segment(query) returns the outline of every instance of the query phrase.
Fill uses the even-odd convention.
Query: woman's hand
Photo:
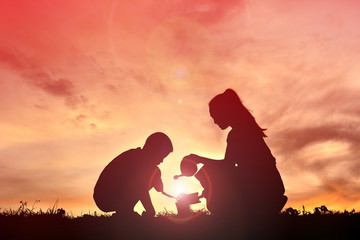
[[[209,193],[207,192],[209,191],[204,189],[202,192],[203,193],[199,196],[199,200],[201,198],[208,198]]]
[[[188,159],[194,161],[198,163],[202,163],[202,157],[199,156],[195,154],[190,154],[186,156],[182,159]]]
[[[186,156],[182,159],[186,159],[186,158],[193,161],[197,163],[206,164],[211,163],[215,161],[219,161],[217,160],[204,157],[194,154],[190,154]]]

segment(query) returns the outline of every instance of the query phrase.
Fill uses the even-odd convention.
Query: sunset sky
[[[142,146],[147,136],[161,130],[173,140],[174,150],[160,166],[166,192],[177,195],[176,184],[183,184],[185,192],[201,191],[200,184],[191,178],[174,181],[172,176],[179,173],[179,163],[183,156],[191,153],[221,159],[224,155],[228,130],[223,131],[214,124],[208,112],[208,102],[212,97],[228,88],[234,88],[269,136],[266,141],[277,160],[277,166],[282,176],[289,199],[286,207],[301,208],[304,204],[308,209],[325,204],[332,210],[360,209],[360,2],[356,0],[230,0],[226,1],[206,0],[82,0],[67,1],[59,0],[13,1],[0,0],[0,209],[19,206],[20,199],[32,203],[39,198],[38,207],[49,208],[58,200],[58,205],[75,214],[98,210],[92,199],[93,188],[102,169],[118,154],[128,149]],[[151,195],[157,211],[175,211],[175,201],[151,190]]]

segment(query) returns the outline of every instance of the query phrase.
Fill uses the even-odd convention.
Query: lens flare
[[[186,192],[186,185],[182,182],[176,182],[173,187],[173,192],[175,196],[179,196],[181,194]]]

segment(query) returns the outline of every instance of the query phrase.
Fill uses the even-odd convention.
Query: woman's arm
[[[214,161],[219,161],[220,159],[219,160],[215,159],[212,159],[204,157],[194,154],[191,154],[186,156],[183,158],[188,158],[190,160],[194,161],[198,163],[206,164],[211,163]]]

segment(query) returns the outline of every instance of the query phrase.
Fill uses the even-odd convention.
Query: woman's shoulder
[[[236,129],[231,129],[228,134],[228,137],[226,138],[231,138],[236,136],[240,134],[241,131],[240,131]]]
[[[239,140],[243,140],[241,139],[248,141],[252,139],[254,140],[263,139],[263,136],[257,132],[252,131],[249,129],[243,128],[245,129],[233,129],[228,133],[227,140],[230,141],[234,139]]]
[[[229,131],[227,138],[227,142],[238,141],[243,140],[241,139],[245,139],[247,134],[243,131],[236,129],[231,129],[233,130]]]

